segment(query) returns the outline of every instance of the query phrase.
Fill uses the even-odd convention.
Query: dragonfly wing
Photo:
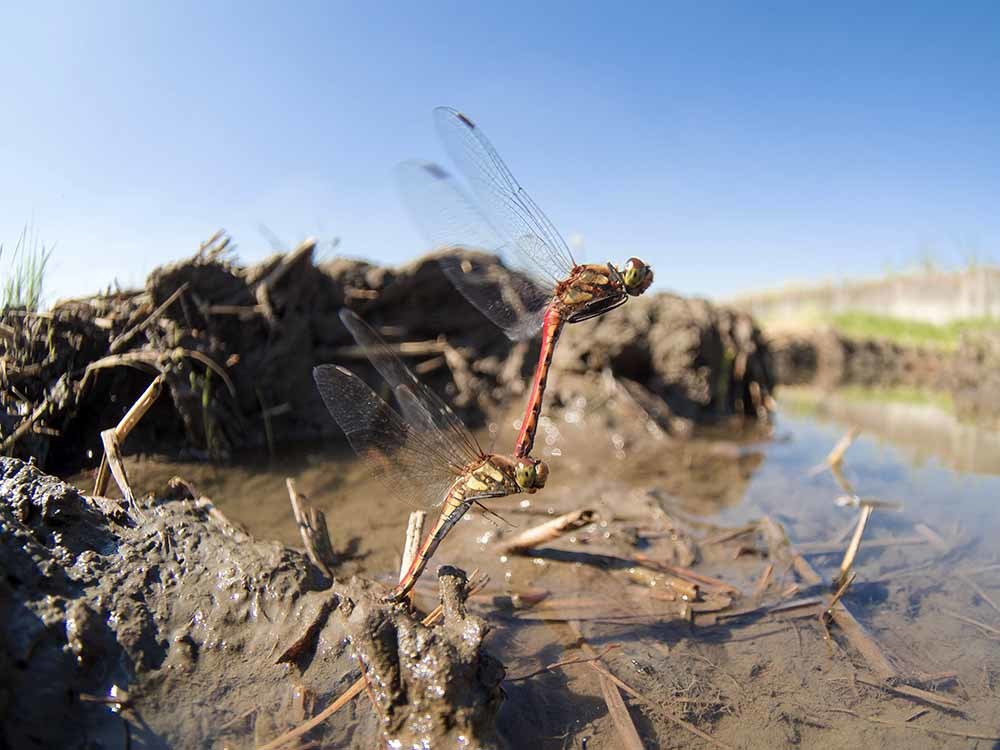
[[[483,452],[476,439],[457,415],[434,391],[419,380],[390,348],[377,332],[355,313],[345,308],[338,313],[341,320],[383,378],[391,387],[401,411],[409,427],[424,433],[424,439],[438,448],[438,452],[449,457],[460,469],[481,458]]]
[[[321,396],[331,415],[341,428],[354,450],[375,479],[394,497],[419,508],[430,508],[440,503],[459,473],[446,458],[439,454],[437,446],[426,440],[423,431],[412,427],[390,407],[363,381],[344,367],[323,365],[313,369],[314,378]]]
[[[551,279],[536,280],[540,270],[532,264],[526,265],[524,257],[512,241],[501,236],[472,199],[442,167],[431,163],[412,161],[398,165],[397,177],[403,199],[416,223],[434,249],[454,252],[441,255],[438,260],[444,272],[465,298],[515,340],[529,338],[537,332],[546,306],[550,301],[554,285]],[[470,256],[470,252],[499,256],[508,269],[501,268],[487,259]]]
[[[535,267],[553,286],[570,275],[576,263],[565,241],[547,216],[517,181],[482,130],[465,115],[451,108],[439,107],[433,111],[439,134],[454,163],[469,182],[492,224],[499,233],[514,243],[528,267]]]

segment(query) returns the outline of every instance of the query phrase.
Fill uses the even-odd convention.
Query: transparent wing
[[[451,408],[431,389],[419,380],[395,354],[377,332],[352,311],[345,308],[339,312],[340,319],[386,382],[390,385],[400,409],[410,428],[421,431],[423,440],[434,446],[438,454],[448,456],[451,464],[463,467],[482,458],[483,452],[477,440]]]
[[[313,369],[314,379],[325,405],[372,476],[395,498],[419,508],[432,508],[440,503],[463,468],[455,466],[448,455],[442,455],[437,444],[427,440],[425,431],[412,427],[390,407],[363,381],[345,368],[323,364]]]
[[[499,234],[513,242],[527,267],[534,267],[554,285],[569,276],[576,263],[565,241],[549,219],[514,177],[482,130],[465,115],[449,107],[438,107],[433,112],[440,137],[456,166],[469,182],[484,211]]]
[[[434,249],[448,251],[437,258],[443,271],[465,298],[514,340],[531,338],[540,327],[545,308],[551,299],[555,284],[548,279],[538,281],[538,268],[526,268],[521,254],[510,241],[500,236],[472,199],[442,167],[430,163],[412,161],[398,165],[396,172],[402,196],[416,223]],[[489,256],[498,256],[508,269],[499,266]],[[479,259],[478,253],[487,254]]]

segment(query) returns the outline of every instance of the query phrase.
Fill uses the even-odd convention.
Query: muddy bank
[[[339,435],[312,387],[311,367],[329,361],[372,373],[335,315],[342,306],[351,307],[393,339],[416,372],[451,401],[474,427],[501,406],[518,408],[535,363],[538,341],[513,345],[451,286],[431,256],[395,270],[341,258],[315,265],[312,243],[254,266],[240,266],[227,253],[227,239],[217,236],[192,258],[154,271],[143,289],[62,302],[46,313],[3,312],[0,342],[0,452],[34,460],[48,469],[61,472],[93,464],[101,451],[99,432],[115,425],[158,372],[164,376],[167,391],[124,444],[125,453],[155,452],[172,456],[223,459],[242,449]],[[733,416],[765,417],[773,384],[768,351],[750,317],[703,301],[656,295],[634,300],[612,315],[571,327],[565,334],[550,382],[559,388],[554,407],[599,394],[609,378],[628,390],[667,429],[684,434],[695,425]]]
[[[957,350],[902,345],[891,341],[849,338],[831,329],[814,329],[808,331],[784,332],[766,336],[773,363],[775,379],[779,384],[794,385],[810,384],[826,388],[848,385],[871,387],[907,387],[947,392],[952,396],[959,414],[995,419],[1000,417],[1000,403],[996,398],[1000,382],[1000,331],[964,332]]]
[[[374,745],[381,734],[410,746],[451,741],[460,734],[481,745],[491,744],[504,668],[480,648],[488,627],[464,611],[464,573],[452,571],[442,578],[445,606],[443,625],[430,631],[401,607],[384,608],[360,581],[332,585],[302,555],[275,542],[256,541],[180,481],[130,510],[114,501],[89,497],[15,459],[0,458],[0,565],[5,575],[0,581],[0,663],[2,747],[254,747],[311,716],[317,700],[325,705],[358,677],[351,648],[368,664],[370,677],[378,685],[379,713],[330,722],[310,737],[335,746]]]

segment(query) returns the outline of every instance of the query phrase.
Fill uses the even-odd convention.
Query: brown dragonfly
[[[374,330],[352,311],[343,309],[339,317],[391,389],[399,411],[389,406],[360,378],[341,366],[322,365],[313,369],[314,380],[329,411],[372,474],[390,494],[418,507],[440,507],[439,518],[421,545],[411,565],[386,599],[401,601],[413,587],[444,537],[474,504],[484,508],[485,500],[522,492],[533,493],[545,486],[549,468],[544,462],[530,458],[487,454],[458,416],[431,389],[419,381]]]
[[[541,349],[514,454],[520,458],[531,453],[551,361],[562,326],[596,317],[645,292],[653,281],[653,269],[639,258],[630,258],[620,267],[612,263],[578,264],[557,229],[514,177],[482,130],[466,114],[444,106],[433,111],[439,132],[447,150],[473,190],[474,199],[440,166],[426,162],[406,162],[398,170],[403,195],[416,221],[436,249],[481,251],[499,256],[511,273],[499,274],[496,266],[465,254],[449,253],[438,258],[444,272],[466,298],[514,340],[529,339],[542,330]]]

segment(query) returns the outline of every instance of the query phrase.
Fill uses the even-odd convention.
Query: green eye
[[[622,272],[622,279],[629,294],[636,295],[640,294],[648,288],[652,280],[652,272],[648,265],[638,259],[633,257],[627,261]]]
[[[523,489],[533,489],[536,477],[535,465],[524,463],[519,463],[516,468],[515,473],[515,478],[519,487]]]

